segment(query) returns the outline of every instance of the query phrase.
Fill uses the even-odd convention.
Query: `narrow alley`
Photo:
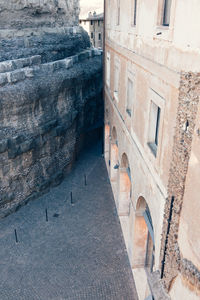
[[[0,221],[0,238],[1,242],[0,251],[1,260],[0,265],[0,300],[38,300],[56,299],[85,300],[123,300],[137,300],[132,274],[121,230],[103,157],[102,157],[99,144],[81,155],[76,164],[71,174],[64,180],[62,184],[38,199],[30,202],[15,213]],[[71,204],[71,193],[74,204]]]

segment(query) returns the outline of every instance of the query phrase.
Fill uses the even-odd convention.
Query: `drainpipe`
[[[170,210],[169,214],[168,223],[166,237],[165,241],[164,252],[161,268],[161,279],[163,278],[164,274],[165,265],[166,255],[168,243],[168,240],[171,224],[173,209],[174,201],[174,197],[173,195],[171,199]]]
[[[103,28],[103,94],[104,108],[105,106],[105,35],[106,29],[105,31],[106,17],[106,0],[104,0],[104,19],[103,23],[104,21]],[[104,153],[105,149],[105,143],[104,145],[105,137],[104,129],[105,125],[105,118],[103,124],[103,142],[102,149]]]

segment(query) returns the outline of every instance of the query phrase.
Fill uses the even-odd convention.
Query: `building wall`
[[[79,23],[88,33],[89,34],[92,45],[96,48],[103,48],[104,34],[104,21],[101,19],[92,19],[94,20],[86,19],[81,19]],[[91,23],[92,20],[92,25]]]
[[[106,2],[105,21],[106,27],[105,50],[105,158],[121,223],[129,257],[138,291],[139,299],[143,299],[151,292],[147,284],[143,291],[140,285],[141,277],[145,282],[150,281],[145,272],[141,275],[142,263],[139,268],[136,263],[138,255],[145,255],[147,241],[145,224],[142,225],[140,211],[137,207],[138,199],[144,198],[151,214],[155,241],[155,260],[153,271],[162,271],[163,251],[167,235],[167,222],[169,215],[169,205],[171,196],[175,196],[175,202],[165,259],[166,265],[163,276],[163,280],[168,296],[161,287],[163,293],[162,300],[170,296],[174,299],[178,299],[185,294],[190,299],[196,299],[198,292],[199,244],[200,234],[195,227],[199,213],[197,180],[199,159],[196,149],[199,141],[198,135],[191,131],[192,151],[188,151],[189,167],[186,162],[183,168],[181,160],[173,160],[180,148],[176,148],[176,138],[181,144],[180,126],[185,127],[187,115],[198,108],[193,105],[187,107],[187,112],[179,108],[184,106],[187,99],[187,93],[190,89],[196,92],[191,97],[198,97],[199,91],[199,85],[196,73],[200,57],[199,46],[200,41],[196,34],[196,29],[200,27],[199,22],[196,18],[199,5],[196,1],[181,1],[172,0],[169,26],[162,26],[163,1],[137,1],[136,24],[134,26],[134,1],[127,0],[121,1],[110,1]],[[160,108],[160,116],[157,152],[148,145],[152,132],[152,102]],[[127,154],[131,176],[131,195],[125,194],[127,182],[123,177],[122,159],[123,153]],[[127,108],[128,102],[129,78],[133,82],[131,112]],[[184,169],[183,177],[174,176],[173,170]],[[196,275],[188,282],[189,273],[189,265]],[[175,254],[177,246],[182,257],[181,264],[177,263],[180,257]],[[183,203],[181,218],[177,207]],[[180,192],[179,185],[183,186],[183,193],[179,202]],[[176,187],[173,191],[170,189],[172,180]],[[187,31],[188,35],[183,34],[183,27]],[[189,17],[189,12],[194,16],[194,20]],[[116,92],[116,81],[119,81],[118,87]],[[191,196],[194,202],[190,206]],[[187,15],[189,22],[184,22]],[[185,145],[182,145],[182,155],[184,150]],[[195,80],[195,84],[191,84],[191,80]],[[192,263],[187,265],[186,260]],[[156,291],[152,291],[155,297]]]
[[[104,24],[103,20],[94,20],[92,24],[89,21],[89,33],[92,43],[92,45],[96,48],[103,48],[103,42],[104,38],[103,35],[104,29],[103,31],[104,25],[102,24]],[[93,37],[92,39],[92,35],[93,33]]]

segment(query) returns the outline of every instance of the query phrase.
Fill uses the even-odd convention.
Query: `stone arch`
[[[109,124],[105,124],[104,131],[104,157],[108,168],[109,157],[110,141],[110,126]]]
[[[118,178],[119,160],[119,153],[117,136],[117,132],[115,127],[112,128],[111,139],[110,156],[110,178],[112,186],[115,199],[117,198],[117,190]]]
[[[154,261],[155,243],[154,236],[154,232],[151,215],[149,208],[146,201],[144,197],[140,196],[138,199],[136,206],[134,232],[133,251],[132,268],[144,268],[149,270],[150,272],[153,271]]]
[[[119,181],[119,191],[118,208],[118,212],[120,216],[128,216],[129,214],[130,208],[130,204],[132,191],[131,176],[131,172],[128,157],[126,154],[127,153],[123,153],[121,160],[120,170]]]

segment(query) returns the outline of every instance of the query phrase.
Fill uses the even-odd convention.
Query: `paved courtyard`
[[[0,300],[46,300],[50,299],[57,300],[65,299],[74,300],[137,300],[134,283],[117,215],[104,161],[99,151],[99,146],[82,154],[72,172],[59,187],[53,188],[50,192],[39,199],[31,202],[17,212],[0,221]],[[18,243],[15,242],[15,228],[17,232]],[[88,179],[85,187],[84,173]],[[71,206],[71,190],[74,202]],[[46,219],[46,208],[48,216],[48,223]]]

